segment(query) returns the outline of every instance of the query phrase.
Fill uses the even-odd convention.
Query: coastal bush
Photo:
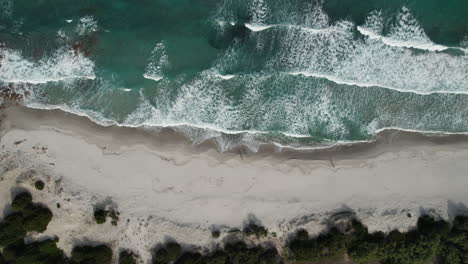
[[[185,252],[173,263],[176,264],[204,264],[203,256],[199,253],[195,252]]]
[[[227,260],[228,257],[227,256],[225,252],[220,250],[218,250],[204,257],[204,260],[206,264],[223,264],[228,263]]]
[[[249,264],[274,264],[280,262],[280,258],[275,248],[265,248],[261,246],[248,247],[246,243],[241,241],[230,243],[226,244],[224,248],[228,260],[226,263],[236,264],[240,264],[244,263]]]
[[[245,234],[249,236],[252,235],[256,235],[258,239],[259,238],[262,237],[266,237],[268,233],[267,229],[265,227],[255,224],[251,223],[244,227],[243,232]]]
[[[22,218],[22,223],[17,223],[25,232],[29,231],[44,232],[47,228],[47,227],[53,216],[51,211],[47,208],[39,205],[33,204],[31,194],[27,192],[24,192],[17,195],[12,202],[11,207],[16,214]]]
[[[5,247],[16,242],[23,239],[26,234],[26,231],[23,226],[24,216],[20,213],[14,213],[4,218],[0,223],[0,247]]]
[[[174,261],[178,258],[181,253],[182,249],[180,245],[176,242],[168,242],[162,247],[158,249],[155,253],[155,257],[153,263],[156,264],[162,264],[169,263]]]
[[[444,241],[451,241],[450,238],[454,238],[453,242],[461,240],[456,236],[460,234],[461,226],[465,226],[463,220],[459,220],[450,231],[448,223],[442,220],[437,221],[433,218],[428,216],[422,216],[418,219],[417,228],[406,233],[401,233],[395,230],[386,235],[381,232],[369,234],[367,228],[359,222],[355,220],[351,221],[351,226],[345,234],[333,228],[326,234],[322,234],[315,238],[309,239],[306,231],[300,230],[292,240],[287,245],[290,253],[290,257],[297,261],[310,262],[318,262],[343,257],[346,252],[353,262],[358,264],[371,263],[394,264],[401,263],[410,264],[427,263],[438,257],[443,261],[440,263],[464,263],[456,261],[463,259],[463,253],[468,249],[455,243],[450,244]],[[460,236],[467,239],[468,236],[465,234]]]
[[[221,233],[220,232],[219,230],[213,230],[211,233],[212,238],[219,238]]]
[[[108,211],[101,209],[94,211],[94,217],[97,224],[101,224],[105,223],[107,218],[108,212]]]
[[[108,246],[104,245],[97,246],[80,246],[73,248],[71,256],[71,264],[110,264],[112,260],[112,250]]]
[[[310,239],[306,239],[305,240],[306,236],[304,232],[300,232],[300,238],[294,238],[288,245],[288,247],[292,257],[297,261],[318,262],[331,259],[338,258],[344,255],[346,251],[346,247],[347,237],[336,228],[331,228],[329,232],[325,234],[320,234],[318,237]]]
[[[138,257],[132,252],[127,250],[123,250],[125,251],[121,251],[119,255],[119,264],[137,264],[136,258]]]
[[[442,264],[456,264],[461,263],[468,264],[468,217],[464,216],[457,216],[453,222],[452,228],[444,241],[439,253],[439,262]]]
[[[23,192],[15,196],[15,197],[11,205],[11,208],[15,211],[22,211],[26,210],[30,207],[32,206],[32,198],[31,194],[27,192]]]
[[[28,231],[44,232],[46,230],[49,223],[52,219],[53,215],[49,208],[34,206],[32,208],[25,213],[25,217],[23,225],[25,230]]]
[[[24,264],[61,264],[66,262],[64,254],[62,250],[57,247],[55,240],[48,239],[43,241],[38,242],[34,242],[26,245],[24,243],[20,243],[13,245],[11,245],[4,250],[4,258],[7,263]]]
[[[39,180],[37,180],[34,185],[36,186],[34,187],[38,190],[43,190],[45,186],[43,181]]]
[[[107,221],[107,217],[110,217],[111,219],[111,224],[115,226],[118,224],[119,217],[119,213],[113,210],[109,211],[110,210],[99,209],[94,211],[94,217],[97,224],[102,224],[106,222]]]

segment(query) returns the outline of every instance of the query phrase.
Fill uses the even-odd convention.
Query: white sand
[[[388,231],[395,228],[405,230],[415,224],[418,215],[427,212],[446,218],[466,209],[463,205],[468,203],[468,140],[462,138],[437,144],[427,139],[394,136],[391,144],[379,143],[358,152],[331,152],[321,159],[298,159],[291,153],[265,153],[251,154],[219,153],[213,148],[192,146],[178,136],[155,136],[137,129],[99,127],[86,119],[55,111],[42,111],[13,107],[5,110],[1,125],[0,209],[10,202],[12,187],[24,187],[31,190],[35,199],[48,205],[54,213],[54,218],[44,236],[59,235],[60,246],[69,252],[72,246],[82,242],[95,241],[110,243],[116,249],[126,247],[137,251],[146,262],[150,257],[149,249],[169,236],[183,243],[207,245],[216,241],[210,238],[210,230],[214,225],[222,228],[239,227],[252,215],[271,231],[278,233],[277,243],[281,243],[289,232],[299,227],[305,227],[316,233],[324,228],[324,220],[341,210],[352,210],[370,229]],[[117,228],[110,224],[98,225],[93,222],[93,206],[102,204],[112,206],[120,211],[121,219]],[[46,181],[46,190],[40,192],[32,188],[34,180],[39,178]],[[55,205],[58,201],[62,205],[59,210]]]

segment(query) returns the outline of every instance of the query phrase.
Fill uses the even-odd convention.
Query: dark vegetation
[[[10,245],[3,250],[4,258],[6,263],[25,264],[55,264],[64,263],[66,259],[62,250],[58,248],[56,244],[56,240],[49,239],[43,241],[37,242],[33,242],[29,244],[25,244],[21,242],[11,245]]]
[[[112,250],[108,246],[104,245],[100,245],[98,246],[81,246],[75,247],[72,251],[70,262],[72,264],[110,264],[112,260]]]
[[[0,259],[0,263],[29,264],[46,264],[65,263],[65,258],[63,252],[56,245],[57,240],[49,239],[25,244],[24,237],[27,233],[32,231],[41,233],[46,230],[48,225],[52,218],[52,212],[47,208],[33,203],[31,193],[24,192],[17,195],[14,199],[11,205],[12,213],[4,218],[0,223],[0,246],[1,252]]]
[[[36,186],[34,187],[38,190],[43,190],[45,186],[43,181],[39,180],[37,180],[34,185]]]
[[[253,223],[249,223],[251,224],[246,225],[243,230],[243,233],[249,236],[254,235],[258,238],[262,237],[266,237],[268,234],[268,232],[266,228],[262,226]]]
[[[225,244],[223,249],[216,250],[207,254],[195,251],[182,251],[180,245],[175,242],[170,242],[163,246],[158,248],[155,253],[153,263],[156,264],[167,264],[171,263],[180,264],[270,264],[283,263],[275,247],[258,245],[250,246],[242,241],[234,241]]]
[[[456,217],[451,225],[443,220],[437,220],[428,216],[423,216],[418,219],[416,228],[406,233],[401,233],[395,230],[387,234],[381,232],[369,233],[367,228],[355,219],[340,228],[332,227],[325,233],[312,237],[304,230],[298,230],[285,246],[286,259],[294,263],[314,263],[326,261],[332,263],[343,259],[346,254],[355,264],[377,263],[382,264],[419,264],[426,263],[449,264],[468,264],[468,217],[462,216]],[[72,251],[71,258],[67,259],[62,250],[57,247],[58,238],[26,243],[24,238],[28,232],[44,232],[52,218],[52,212],[47,208],[34,203],[30,193],[24,192],[17,195],[11,204],[11,213],[0,221],[0,264],[110,264],[112,260],[112,249],[106,245],[90,246],[77,246]],[[267,245],[253,245],[237,240],[218,245],[218,249],[208,252],[195,248],[186,251],[176,242],[172,241],[157,247],[153,253],[153,264],[267,264],[284,263],[285,259],[281,257],[275,247]],[[260,237],[266,236],[268,232],[264,227],[254,224],[248,224],[243,230],[244,235]],[[125,250],[119,253],[119,264],[137,264],[137,256],[131,251]],[[117,217],[116,211],[97,210],[95,214],[96,220]],[[216,230],[212,232],[212,237],[219,237],[220,232]]]
[[[136,262],[137,257],[133,252],[126,250],[122,251],[121,251],[119,255],[119,264],[137,264],[137,260]]]
[[[11,205],[12,213],[4,218],[0,223],[0,247],[5,247],[18,242],[22,241],[27,232],[33,231],[38,232],[44,232],[52,218],[52,212],[47,208],[33,203],[31,194],[24,192],[15,197]]]
[[[115,226],[117,226],[119,219],[119,214],[117,211],[113,210],[110,210],[98,209],[94,211],[94,215],[96,223],[98,224],[102,224],[106,222],[107,221],[107,217],[110,217],[111,219],[111,224]]]
[[[328,261],[338,258],[342,258],[346,252],[354,263],[371,263],[394,264],[404,263],[409,264],[430,263],[436,259],[438,263],[457,264],[468,264],[468,217],[457,217],[451,229],[448,223],[442,220],[437,221],[428,216],[423,216],[418,219],[417,228],[406,233],[401,233],[395,230],[386,235],[380,232],[371,233],[359,222],[355,220],[351,222],[349,230],[342,232],[333,227],[328,233],[310,239],[306,231],[299,231],[294,238],[287,245],[291,259],[301,262],[313,262]]]
[[[219,230],[213,230],[211,234],[212,238],[219,238],[221,234]]]

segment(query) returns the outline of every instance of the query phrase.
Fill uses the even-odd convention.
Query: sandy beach
[[[380,133],[372,143],[303,152],[266,146],[255,154],[241,149],[221,154],[211,142],[195,146],[182,136],[168,129],[157,132],[141,128],[101,127],[87,119],[56,110],[34,110],[16,106],[3,110],[1,124],[0,197],[1,209],[11,201],[11,194],[22,188],[30,189],[36,200],[48,205],[54,214],[50,227],[42,236],[60,235],[59,245],[68,253],[75,244],[97,241],[105,242],[117,248],[125,247],[137,251],[145,261],[150,259],[149,249],[170,237],[183,243],[207,246],[215,242],[209,235],[213,226],[225,231],[234,228],[240,228],[253,218],[278,236],[265,238],[281,244],[293,230],[303,227],[315,234],[327,227],[325,220],[340,212],[351,212],[373,231],[406,230],[414,226],[418,216],[427,213],[449,220],[453,215],[467,212],[468,196],[468,136],[439,136],[389,130]],[[96,225],[93,218],[93,206],[107,205],[116,209],[121,213],[119,225]],[[46,190],[41,192],[31,188],[35,179],[46,181]]]

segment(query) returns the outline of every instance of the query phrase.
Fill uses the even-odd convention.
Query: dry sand
[[[3,111],[1,123],[0,209],[9,203],[13,194],[23,188],[31,190],[36,200],[45,203],[53,210],[54,218],[45,234],[39,237],[59,235],[59,245],[69,253],[73,245],[85,242],[107,242],[116,249],[126,247],[138,252],[146,263],[150,257],[148,249],[170,237],[187,244],[208,245],[218,241],[210,237],[210,231],[214,226],[226,230],[235,227],[239,228],[250,219],[256,219],[279,236],[274,241],[280,245],[293,230],[303,226],[315,234],[323,230],[329,217],[344,211],[352,212],[372,230],[388,231],[396,228],[403,230],[413,227],[420,213],[430,213],[447,219],[458,213],[465,213],[468,200],[468,136],[425,136],[408,132],[387,131],[380,134],[374,143],[307,152],[286,150],[279,152],[272,147],[265,147],[258,153],[220,153],[209,143],[195,147],[181,136],[168,130],[157,133],[135,128],[101,127],[84,118],[58,111],[33,110],[22,107],[11,107]],[[116,208],[121,213],[119,225],[115,227],[108,223],[99,226],[93,222],[93,207],[102,205]],[[37,178],[46,181],[46,189],[40,192],[31,187]]]

